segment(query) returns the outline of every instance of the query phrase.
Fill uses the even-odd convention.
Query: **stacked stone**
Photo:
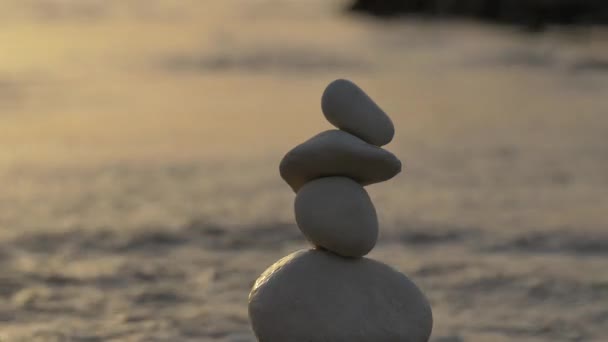
[[[296,252],[283,258],[267,269],[257,280],[249,296],[249,313],[254,332],[260,342],[382,341],[427,342],[432,328],[432,314],[428,302],[421,291],[404,275],[380,262],[363,257],[374,248],[378,235],[378,221],[374,205],[363,186],[388,180],[401,172],[401,163],[397,157],[380,147],[389,143],[394,135],[394,127],[389,117],[355,84],[346,80],[337,80],[329,84],[322,96],[322,109],[326,119],[339,129],[322,132],[288,152],[281,162],[280,171],[282,177],[296,193],[295,214],[297,226],[315,248]]]

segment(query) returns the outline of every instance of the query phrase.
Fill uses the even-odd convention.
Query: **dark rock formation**
[[[525,25],[532,29],[540,29],[549,24],[569,25],[578,24],[608,24],[608,1],[602,0],[356,0],[349,6],[350,10],[362,12],[384,18],[412,14],[434,17],[471,17],[491,21]]]

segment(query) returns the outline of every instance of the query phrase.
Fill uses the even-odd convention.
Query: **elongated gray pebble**
[[[371,144],[378,146],[382,146],[388,144],[393,138],[395,132],[393,124],[391,120],[387,115],[364,91],[351,81],[343,79],[338,79],[329,84],[323,93],[321,102],[322,110],[327,120],[336,127],[352,134],[362,139]]]
[[[325,251],[309,250],[295,252],[272,265],[258,278],[249,296],[249,314],[254,332],[259,342],[273,342],[298,341],[317,342],[338,341],[361,342],[379,341],[386,342],[427,342],[431,333],[433,321],[431,310],[427,300],[417,286],[403,274],[380,262],[366,258],[344,258]]]
[[[348,133],[338,130],[330,130],[321,133],[294,148],[285,155],[280,164],[280,173],[283,179],[297,192],[306,182],[318,178],[332,176],[341,176],[351,178],[362,185],[367,185],[388,180],[398,174],[401,170],[401,163],[395,155],[383,149],[368,143]]]
[[[297,193],[295,204],[295,214],[297,225],[309,241],[316,246],[321,247],[339,255],[349,257],[360,257],[368,253],[376,244],[378,233],[378,222],[376,212],[372,202],[364,188],[350,178],[340,177],[324,177],[306,183]]]

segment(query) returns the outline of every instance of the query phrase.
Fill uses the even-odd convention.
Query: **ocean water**
[[[0,341],[255,341],[247,319],[247,294],[254,280],[266,267],[288,253],[308,246],[293,222],[293,193],[278,175],[279,160],[292,147],[330,126],[320,113],[320,97],[325,85],[335,78],[350,78],[362,86],[394,120],[396,139],[386,147],[403,160],[404,172],[389,182],[367,187],[379,213],[382,237],[371,255],[409,275],[430,298],[435,318],[432,341],[606,341],[608,327],[608,31],[600,28],[554,29],[533,36],[512,28],[468,22],[397,21],[381,22],[341,13],[344,2],[271,0],[181,1],[10,0],[0,3],[0,307]]]

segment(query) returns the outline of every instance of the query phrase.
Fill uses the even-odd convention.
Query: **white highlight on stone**
[[[376,244],[378,233],[378,222],[376,212],[372,202],[365,189],[352,179],[343,177],[326,177],[307,182],[297,193],[295,204],[295,218],[300,229],[309,241],[316,246],[321,247],[339,255],[347,257],[360,257],[366,255]]]
[[[285,257],[267,269],[257,280],[249,296],[249,312],[254,332],[260,342],[306,341],[311,342],[341,341],[358,342],[382,341],[409,342],[428,342],[432,327],[432,313],[426,298],[413,282],[404,275],[384,264],[367,258],[344,258],[328,252],[319,250],[302,250]]]
[[[338,79],[329,84],[323,93],[321,102],[322,110],[327,120],[336,127],[352,134],[362,139],[371,144],[378,146],[382,146],[388,144],[393,138],[395,132],[393,124],[391,120],[387,115],[364,91],[351,81],[342,79]]]
[[[330,130],[321,133],[294,148],[285,155],[280,165],[280,172],[282,177],[296,192],[307,182],[317,178],[331,176],[342,176],[351,178],[362,185],[367,185],[388,180],[393,177],[401,171],[401,163],[398,158],[388,151],[368,143],[348,133],[338,130]]]

